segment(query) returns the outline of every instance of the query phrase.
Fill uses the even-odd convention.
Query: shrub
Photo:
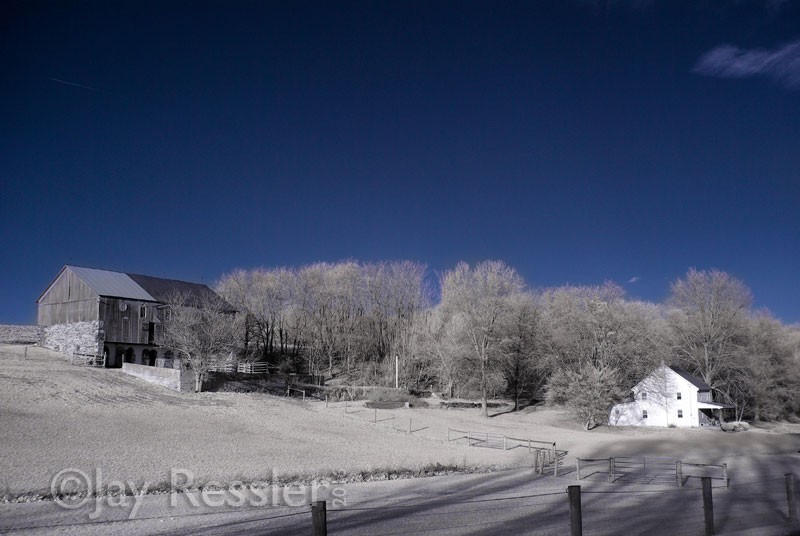
[[[547,386],[547,400],[549,404],[563,404],[574,417],[582,422],[585,430],[590,430],[600,423],[607,423],[609,406],[623,394],[619,386],[618,374],[615,368],[608,366],[595,367],[591,364],[587,364],[576,370],[561,369],[552,374]]]
[[[413,402],[415,398],[414,396],[402,390],[386,388],[377,388],[371,390],[366,393],[366,397],[369,401],[376,402]]]
[[[743,421],[734,421],[730,422],[725,422],[721,424],[721,429],[726,432],[732,432],[747,431],[751,428],[748,423]]]

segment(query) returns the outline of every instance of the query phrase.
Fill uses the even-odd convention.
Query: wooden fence
[[[208,371],[213,372],[232,373],[237,372],[237,365],[233,363],[226,363],[224,364],[217,364],[209,366]]]
[[[679,487],[683,487],[688,478],[708,478],[722,481],[726,488],[729,484],[727,464],[707,464],[688,462],[669,458],[623,457],[610,457],[593,459],[583,458],[576,459],[576,479],[580,480],[598,474],[605,474],[609,483],[624,481],[626,483],[675,484]],[[686,470],[690,470],[691,474],[687,474]]]
[[[558,477],[559,456],[555,442],[548,442],[524,438],[511,437],[500,434],[486,432],[466,431],[448,428],[448,442],[466,438],[468,446],[472,446],[508,450],[519,448],[526,448],[530,454],[534,454],[534,469],[540,473],[544,473],[546,467],[552,467],[553,475]]]
[[[245,363],[223,363],[210,366],[208,370],[212,372],[233,373],[258,374],[264,374],[268,372],[268,367],[267,363],[261,362],[253,363],[247,362]]]
[[[676,481],[679,487],[684,486],[685,482],[688,478],[709,478],[715,480],[722,480],[726,487],[730,486],[728,477],[727,464],[707,464],[684,462],[679,459],[676,463]],[[696,474],[687,474],[687,470],[694,473]]]
[[[264,374],[268,372],[268,367],[267,363],[263,362],[259,362],[257,363],[239,363],[237,366],[237,372],[241,373],[254,374]]]
[[[90,366],[104,368],[106,365],[106,358],[104,354],[97,354],[79,353],[72,351],[69,356],[70,364]]]

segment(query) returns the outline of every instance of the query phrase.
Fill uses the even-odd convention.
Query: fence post
[[[557,451],[555,447],[556,443],[553,443],[553,450],[554,458],[553,456],[554,473],[554,477],[558,477],[558,469],[559,461]]]
[[[305,390],[302,390],[302,400],[305,401]]]
[[[706,536],[712,536],[715,534],[714,527],[713,502],[712,493],[712,483],[710,477],[702,477],[702,492],[704,513],[705,525],[705,532]]]
[[[676,460],[676,483],[678,487],[683,487],[682,461],[678,460],[677,462]]]
[[[577,458],[576,461],[576,480],[580,480],[580,458]]]
[[[328,407],[328,395],[326,395],[325,400],[325,404],[326,404],[325,406],[327,410]]]
[[[570,522],[571,536],[582,536],[582,526],[581,503],[581,489],[579,485],[568,486],[569,505],[570,513]]]
[[[374,408],[374,418],[373,422],[376,423],[377,421],[377,408]]]
[[[505,436],[503,436],[503,449],[504,451],[507,450],[507,437]]]
[[[348,400],[345,400],[345,413],[348,413]]]
[[[608,483],[613,483],[614,479],[615,462],[613,457],[609,457],[609,466]]]
[[[326,501],[314,501],[311,506],[312,516],[313,536],[327,536],[326,509]]]
[[[797,511],[797,507],[795,495],[795,489],[794,474],[790,473],[785,474],[788,508],[789,522],[795,522],[798,520]]]
[[[727,489],[729,486],[728,473],[727,468],[727,464],[723,462],[722,466],[723,470],[723,478]]]
[[[408,433],[408,434],[412,434],[412,420],[413,419],[409,418]],[[448,430],[448,442],[449,440],[449,428]]]

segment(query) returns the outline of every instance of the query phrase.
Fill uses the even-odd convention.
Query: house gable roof
[[[670,366],[669,368],[674,372],[695,386],[701,391],[710,391],[711,387],[700,379],[690,373],[684,369],[678,366]]]
[[[667,366],[662,364],[631,389],[635,392],[652,387],[654,379],[663,378],[662,374],[669,371],[677,375],[695,387],[700,391],[710,391],[711,387],[700,379],[690,373],[684,369],[678,366]]]

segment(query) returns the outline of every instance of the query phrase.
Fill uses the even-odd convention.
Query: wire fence
[[[776,525],[797,523],[796,499],[794,493],[794,475],[788,474],[782,478],[764,479],[712,490],[710,477],[702,477],[703,488],[641,489],[584,489],[579,485],[570,486],[566,489],[522,495],[459,500],[449,500],[367,506],[338,507],[327,511],[324,500],[312,504],[312,535],[317,536],[325,534],[330,526],[332,533],[344,534],[357,529],[384,535],[459,533],[462,529],[470,534],[569,534],[573,536],[629,533],[714,534],[718,530],[727,531]]]
[[[545,487],[530,493],[500,495],[494,492],[482,497],[480,488],[465,488],[403,500],[370,498],[349,505],[340,500],[315,501],[309,506],[259,506],[170,514],[170,518],[184,518],[199,533],[207,534],[206,528],[220,534],[247,533],[292,535],[362,534],[400,535],[427,534],[438,536],[457,534],[484,535],[593,535],[641,534],[706,535],[752,529],[754,534],[777,526],[782,532],[798,530],[794,474],[733,483],[727,488],[711,488],[711,477],[702,477],[703,488],[675,487],[660,489],[638,485],[627,488],[605,483],[584,482],[564,487]],[[25,526],[24,530],[71,527],[77,531],[84,525],[120,524],[127,521],[115,519],[87,521],[65,525],[42,520],[34,526]],[[163,518],[159,516],[128,518],[132,523]],[[555,479],[538,480],[539,484],[557,484]]]

